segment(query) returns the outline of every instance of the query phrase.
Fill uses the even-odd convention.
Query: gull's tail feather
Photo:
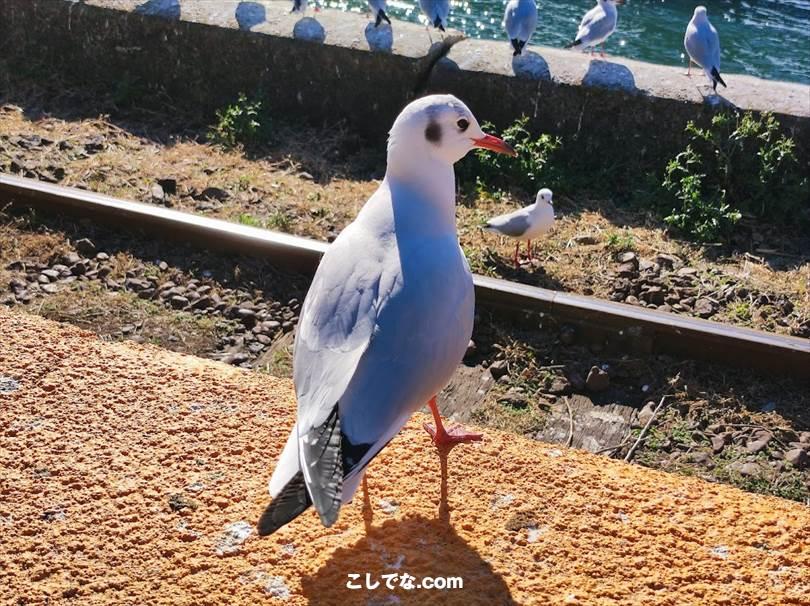
[[[728,88],[726,84],[723,80],[717,68],[713,67],[711,70],[711,74],[714,85],[714,89],[716,90],[716,84],[719,82],[724,88]]]
[[[566,45],[565,48],[571,48],[582,44],[582,41],[579,39],[577,39],[572,42]]]
[[[385,20],[387,24],[391,25],[391,21],[383,9],[379,9],[376,20],[375,27],[378,27],[382,21],[383,20]]]
[[[266,508],[257,524],[258,534],[263,537],[271,534],[297,517],[307,509],[312,503],[305,484],[303,473],[299,470]]]
[[[440,31],[444,32],[445,30],[444,25],[443,27],[441,16],[437,15],[434,20],[433,24],[435,28],[439,29]]]
[[[517,56],[521,54],[521,50],[520,41],[517,39],[511,39],[511,43],[514,50],[513,55],[513,56]]]

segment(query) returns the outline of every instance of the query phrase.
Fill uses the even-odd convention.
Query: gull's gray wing
[[[512,0],[507,5],[504,17],[504,26],[510,40],[517,39],[525,42],[529,40],[536,28],[537,18],[537,13],[536,6],[529,3],[520,3],[516,0]]]
[[[521,237],[528,229],[530,225],[528,213],[524,208],[514,212],[496,217],[487,221],[485,229],[512,237]]]
[[[707,23],[703,23],[696,25],[690,23],[685,38],[685,46],[688,53],[693,60],[705,69],[710,70],[713,68],[719,69],[720,65],[720,56],[719,37],[714,27]]]

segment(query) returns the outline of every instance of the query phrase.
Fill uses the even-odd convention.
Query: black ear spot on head
[[[432,143],[437,144],[441,141],[442,135],[441,127],[438,123],[431,121],[428,125],[425,131],[425,138]]]

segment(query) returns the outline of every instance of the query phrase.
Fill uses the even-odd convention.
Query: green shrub
[[[795,141],[784,133],[777,119],[772,114],[764,114],[758,118],[749,112],[741,115],[726,113],[714,115],[709,128],[700,128],[693,122],[688,123],[685,131],[689,140],[686,149],[667,164],[663,185],[679,203],[664,220],[696,240],[705,241],[728,237],[743,211],[772,220],[795,219],[796,213],[805,213],[808,196],[808,179],[802,173],[795,151]]]
[[[227,148],[233,148],[239,145],[247,146],[268,140],[271,130],[271,121],[260,100],[249,101],[245,94],[240,94],[236,102],[216,112],[217,123],[211,126],[207,135],[209,141]]]
[[[503,131],[502,138],[514,148],[517,153],[516,157],[497,154],[481,149],[476,150],[460,165],[459,176],[461,181],[474,186],[479,193],[516,187],[528,192],[533,192],[542,187],[554,187],[558,181],[557,174],[549,160],[561,146],[561,139],[545,133],[536,139],[527,129],[529,118],[524,116]],[[495,130],[492,124],[485,123],[482,127],[487,133]]]

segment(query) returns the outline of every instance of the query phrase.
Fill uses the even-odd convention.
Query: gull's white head
[[[535,202],[538,208],[544,206],[553,206],[553,194],[551,190],[547,188],[543,188],[538,191]]]
[[[406,106],[398,116],[389,132],[388,150],[389,162],[406,161],[428,157],[451,166],[466,155],[474,146],[505,154],[516,155],[513,149],[499,138],[484,133],[472,113],[463,102],[451,95],[431,95],[419,99]]]
[[[625,0],[598,0],[598,3],[602,5],[606,4],[623,5],[625,4]]]
[[[694,10],[694,18],[703,18],[707,17],[707,10],[705,6],[699,5]]]

